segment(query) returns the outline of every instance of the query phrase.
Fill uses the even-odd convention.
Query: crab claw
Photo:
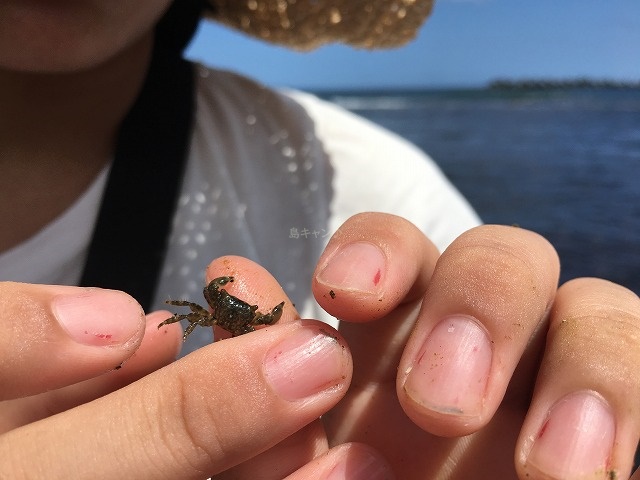
[[[272,309],[270,313],[261,315],[255,319],[254,324],[257,325],[270,325],[274,324],[281,318],[283,311],[284,304],[285,302],[283,301]]]

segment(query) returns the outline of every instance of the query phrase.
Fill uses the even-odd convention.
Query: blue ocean
[[[488,89],[396,92],[324,92],[320,95],[407,138],[432,156],[450,179],[468,199],[486,223],[516,224],[544,235],[558,250],[562,265],[562,281],[581,276],[595,276],[611,280],[640,293],[640,89],[591,88],[573,89]]]

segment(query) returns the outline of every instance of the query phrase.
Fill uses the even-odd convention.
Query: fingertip
[[[35,394],[80,382],[109,371],[131,356],[141,344],[145,328],[145,317],[141,306],[130,296],[123,292],[108,289],[26,284],[5,282],[0,285],[0,304],[7,322],[1,323],[0,356],[11,359],[0,372],[5,381],[0,397],[9,398]]]
[[[389,289],[388,284],[394,281],[390,277],[389,264],[387,253],[375,243],[359,240],[351,243],[335,245],[332,251],[321,259],[313,276],[312,287],[316,300],[324,310],[338,318],[351,320],[356,322],[371,319],[371,312],[378,318],[383,316],[394,307],[395,301],[386,301]],[[396,288],[391,292],[398,292]]]
[[[157,329],[157,324],[169,315],[168,312],[160,311],[146,315],[146,333],[138,349],[129,357],[120,363],[106,365],[110,371],[63,388],[47,392],[48,397],[43,397],[47,403],[47,407],[45,411],[49,414],[54,414],[91,401],[121,388],[167,365],[176,359],[182,346],[181,330],[179,325],[172,325],[164,331]],[[42,417],[31,417],[29,423]]]
[[[396,478],[387,460],[377,451],[371,447],[361,443],[347,443],[332,448],[324,454],[319,456],[291,475],[286,480],[305,480],[309,479],[326,480],[391,480]]]
[[[144,313],[141,306],[129,295],[123,292],[114,290],[94,288],[85,288],[71,291],[65,290],[53,296],[51,303],[51,309],[54,316],[60,325],[71,339],[79,344],[93,346],[119,346],[136,348],[142,340],[144,329]]]
[[[395,476],[390,465],[380,453],[371,447],[360,443],[350,443],[336,448],[337,452],[338,460],[327,478],[329,480],[393,480]]]
[[[561,476],[576,478],[582,471],[605,471],[612,478],[627,478],[636,449],[640,430],[640,410],[635,400],[640,396],[640,377],[637,366],[640,362],[640,313],[640,301],[635,293],[621,286],[602,279],[590,278],[579,278],[566,283],[558,290],[550,315],[550,325],[533,397],[517,445],[516,461],[521,473],[542,472],[547,476]]]
[[[612,453],[614,449],[616,432],[614,411],[605,399],[594,391],[580,391],[567,395],[554,404],[544,416],[536,434],[523,438],[518,443],[523,447],[518,449],[517,465],[524,477],[559,478],[586,478],[586,475],[593,472],[602,473],[611,467]]]
[[[431,433],[441,436],[461,436],[471,433],[486,421],[486,391],[490,373],[493,354],[493,345],[482,325],[472,318],[465,316],[451,316],[436,325],[425,341],[414,362],[407,365],[404,370],[398,372],[397,391],[401,404],[409,417],[417,424]]]
[[[350,382],[353,368],[351,355],[348,346],[340,334],[333,328],[319,321],[302,320],[296,323],[302,328],[292,329],[292,333],[269,349],[265,356],[264,365],[264,375],[272,389],[281,398],[292,401],[310,397],[331,389],[334,395],[340,391],[344,393]]]
[[[438,250],[416,226],[401,217],[379,213],[364,213],[353,216],[345,222],[331,239],[319,260],[312,281],[312,289],[317,302],[330,314],[345,321],[364,322],[382,318],[403,302],[411,301],[421,296],[425,290],[439,254]]]
[[[284,301],[283,313],[278,323],[285,323],[300,318],[295,306],[276,279],[263,267],[257,263],[244,257],[231,255],[227,255],[216,259],[209,264],[206,270],[206,281],[210,282],[216,278],[228,276],[233,277],[233,282],[228,283],[223,287],[228,293],[251,305],[258,305],[258,312],[265,313],[271,311],[275,306]]]

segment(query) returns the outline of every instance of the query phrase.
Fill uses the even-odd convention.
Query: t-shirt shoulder
[[[322,142],[334,168],[334,196],[332,210],[338,213],[336,221],[343,222],[345,215],[352,214],[354,209],[364,211],[378,211],[400,215],[416,224],[442,250],[462,232],[480,224],[479,218],[459,192],[449,181],[431,158],[416,146],[394,133],[337,105],[304,92],[290,91],[286,93],[303,105],[315,124],[316,132]]]

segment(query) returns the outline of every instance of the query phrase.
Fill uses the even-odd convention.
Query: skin
[[[169,5],[169,0],[149,0],[133,3],[120,1],[115,9],[113,2],[64,0],[52,2],[33,0],[8,0],[0,2],[0,87],[0,102],[3,106],[3,114],[0,119],[0,164],[3,174],[0,178],[0,221],[13,227],[0,230],[0,251],[4,251],[31,236],[67,208],[87,187],[111,157],[115,136],[120,123],[134,101],[141,86],[149,62],[153,37],[151,28]]]
[[[336,290],[335,301],[319,293],[327,287],[316,280],[314,291],[324,309],[352,321],[341,330],[353,349],[355,377],[347,398],[327,416],[327,429],[335,444],[347,439],[365,442],[378,448],[396,467],[397,478],[479,478],[517,478],[558,478],[578,478],[567,473],[557,477],[555,457],[541,454],[533,458],[531,440],[538,437],[550,407],[575,392],[592,392],[608,403],[615,428],[615,442],[608,453],[584,443],[590,455],[608,458],[606,472],[593,472],[585,478],[604,478],[613,471],[618,479],[629,475],[639,431],[638,378],[638,297],[622,287],[598,279],[580,279],[556,289],[558,262],[556,253],[544,239],[534,233],[510,227],[484,226],[463,234],[440,258],[419,232],[396,217],[382,217],[372,214],[352,218],[345,235],[348,240],[370,238],[384,250],[389,269],[381,291],[401,292],[396,300],[365,296],[348,289]],[[425,338],[442,319],[456,315],[473,316],[491,340],[493,358],[479,409],[467,413],[439,409],[437,403],[420,400],[438,397],[424,388],[418,393],[407,394],[407,370],[414,364]],[[401,333],[409,321],[416,302],[422,300],[415,327],[407,340]],[[348,402],[364,402],[366,415],[350,416]],[[566,439],[550,438],[551,449],[566,454]],[[319,266],[345,238],[331,241]],[[362,325],[380,310],[382,319]],[[448,379],[442,384],[435,383],[427,388],[444,388]],[[387,315],[384,306],[388,300],[391,311]]]
[[[638,389],[640,300],[628,290],[598,279],[579,279],[557,289],[558,259],[552,247],[541,237],[521,229],[487,226],[465,233],[442,255],[408,222],[390,215],[368,214],[351,218],[332,238],[313,278],[314,296],[328,312],[344,320],[340,334],[314,320],[302,320],[272,275],[246,259],[225,256],[208,265],[207,280],[231,274],[237,278],[229,292],[251,304],[274,305],[285,299],[283,318],[275,325],[219,342],[172,363],[182,342],[179,324],[156,328],[169,312],[143,313],[133,299],[117,291],[0,282],[0,478],[204,478],[215,473],[217,478],[401,478],[405,479],[464,478],[627,478],[639,434]],[[14,0],[0,3],[0,40],[0,169],[0,221],[13,227],[0,229],[0,252],[25,240],[70,205],[109,159],[117,126],[135,98],[148,64],[153,25],[167,7],[168,1],[108,2]],[[465,395],[453,396],[448,382],[437,378],[458,379],[448,358],[469,358]],[[603,460],[603,467],[572,475],[565,459]],[[587,415],[593,428],[577,440],[581,449],[566,451],[576,434],[570,427]],[[473,343],[450,342],[446,334],[467,331]],[[355,245],[365,256],[339,255]],[[380,262],[374,272],[371,262],[352,261],[368,257]],[[439,355],[433,348],[447,348],[457,355]]]
[[[319,263],[318,272],[336,249],[363,238],[385,251],[386,264],[380,276],[381,291],[395,293],[368,297],[348,283],[331,286],[337,297],[332,300],[321,275],[314,278],[315,297],[352,321],[344,324],[337,349],[310,370],[334,361],[333,380],[312,386],[313,392],[300,401],[286,387],[274,388],[264,368],[268,352],[285,350],[301,330],[319,328],[315,321],[300,321],[280,286],[263,268],[241,257],[223,257],[210,264],[206,279],[232,274],[238,279],[230,293],[261,305],[285,298],[287,306],[280,322],[249,334],[221,341],[171,364],[182,338],[177,323],[157,330],[155,325],[167,312],[158,312],[142,323],[140,310],[131,309],[136,340],[146,333],[134,356],[115,372],[112,366],[132,355],[131,338],[118,345],[79,346],[69,340],[51,312],[51,300],[78,289],[3,283],[3,329],[15,329],[18,323],[21,336],[2,334],[3,359],[20,359],[10,368],[2,363],[3,396],[16,399],[0,404],[5,433],[0,436],[0,451],[11,463],[0,464],[0,473],[10,478],[38,477],[46,467],[48,478],[121,478],[123,471],[130,478],[199,478],[228,469],[215,478],[326,478],[329,473],[374,465],[383,478],[390,478],[383,456],[398,479],[465,478],[518,478],[554,478],[540,472],[545,466],[528,464],[529,438],[537,438],[548,409],[575,392],[591,391],[605,399],[617,426],[607,468],[620,478],[627,478],[640,426],[636,400],[640,383],[635,372],[639,354],[637,330],[640,299],[621,287],[594,278],[574,281],[556,290],[557,258],[552,248],[539,236],[517,228],[486,226],[465,233],[440,258],[430,242],[406,221],[377,213],[354,217],[335,235]],[[488,380],[482,409],[462,427],[457,415],[437,412],[406,396],[402,388],[404,367],[433,319],[453,313],[475,314],[488,332],[499,331],[494,349],[496,360]],[[169,365],[95,401],[86,402],[158,368],[162,364]],[[507,303],[494,297],[506,283],[510,290]],[[508,329],[502,320],[517,315],[522,325]],[[281,365],[286,377],[301,371],[296,366]],[[26,387],[30,394],[53,387],[58,390],[24,398]],[[83,361],[90,351],[95,361],[90,370]],[[486,262],[466,262],[480,252]],[[48,363],[28,361],[38,355],[48,358]],[[111,438],[108,449],[95,438]],[[114,316],[123,304],[112,300]],[[587,478],[605,478],[606,472],[596,472]],[[85,382],[71,387],[59,387],[85,378]],[[495,264],[509,276],[495,275]],[[304,382],[308,367],[295,384]],[[369,269],[368,264],[344,267]],[[325,413],[323,426],[315,419]],[[61,351],[68,356],[56,363]],[[369,472],[361,478],[377,478]],[[547,336],[546,347],[538,340]]]

